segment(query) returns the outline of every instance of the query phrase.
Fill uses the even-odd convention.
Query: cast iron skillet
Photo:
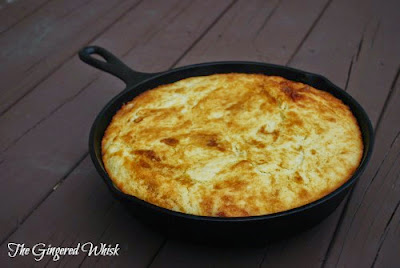
[[[179,237],[199,239],[206,241],[240,241],[244,240],[253,241],[287,234],[313,225],[329,215],[340,203],[353,186],[362,173],[370,158],[373,145],[373,131],[371,123],[365,111],[351,96],[322,76],[283,66],[254,62],[216,62],[191,65],[174,69],[159,73],[143,73],[132,70],[109,52],[101,47],[92,46],[83,48],[79,53],[80,59],[90,65],[116,76],[125,82],[126,88],[109,102],[99,113],[92,126],[89,139],[89,149],[92,161],[113,195],[129,208],[140,219],[153,226],[158,230],[165,232],[175,237]],[[101,141],[104,133],[113,116],[122,105],[145,91],[161,85],[171,83],[188,77],[209,75],[219,73],[257,73],[281,76],[288,79],[304,83],[328,92],[340,99],[350,107],[358,122],[361,129],[364,146],[364,151],[361,164],[350,179],[338,189],[326,196],[316,201],[300,207],[286,211],[262,216],[228,218],[197,216],[176,212],[156,206],[134,197],[123,193],[114,186],[103,165],[101,153]],[[102,57],[105,61],[94,58],[95,54]]]

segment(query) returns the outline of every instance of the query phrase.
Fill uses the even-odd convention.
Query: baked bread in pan
[[[116,113],[106,131],[102,143],[103,161],[107,172],[116,186],[123,192],[164,208],[189,214],[220,217],[238,217],[264,215],[292,209],[314,201],[334,191],[350,178],[359,165],[363,152],[363,144],[360,130],[356,120],[349,108],[340,100],[328,93],[304,84],[291,81],[281,77],[256,74],[230,73],[188,78],[144,92],[126,104]]]

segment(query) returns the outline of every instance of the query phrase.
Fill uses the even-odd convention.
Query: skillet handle
[[[130,68],[121,61],[115,56],[104,48],[96,46],[89,46],[82,48],[79,52],[79,58],[84,62],[98,69],[102,70],[111,74],[119,78],[124,81],[127,87],[135,84],[152,76],[156,75],[156,73],[144,73],[135,71]],[[105,61],[97,59],[91,55],[98,55],[102,57]]]

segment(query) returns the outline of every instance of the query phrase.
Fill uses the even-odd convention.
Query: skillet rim
[[[96,168],[112,193],[120,198],[134,202],[160,213],[195,221],[241,223],[246,222],[263,221],[288,216],[309,210],[326,202],[338,195],[355,184],[365,169],[371,157],[374,144],[374,131],[368,115],[361,105],[348,93],[334,84],[324,76],[281,65],[251,61],[217,61],[215,62],[207,62],[183,66],[158,73],[142,73],[147,77],[136,83],[127,83],[127,87],[110,100],[107,103],[97,115],[91,127],[89,137],[89,150],[90,156]],[[226,65],[250,65],[288,71],[299,75],[303,75],[305,79],[316,79],[326,84],[326,87],[332,88],[339,96],[334,96],[342,100],[347,99],[346,102],[351,103],[356,109],[351,109],[353,114],[356,118],[359,125],[363,119],[367,126],[367,130],[368,142],[363,138],[364,147],[363,156],[361,162],[351,177],[337,189],[321,198],[302,206],[275,213],[261,215],[241,217],[218,217],[197,215],[180,212],[175,211],[152,204],[137,197],[124,193],[116,187],[107,173],[104,168],[103,160],[97,157],[95,150],[96,146],[94,137],[100,124],[104,118],[106,114],[110,113],[110,107],[114,105],[119,101],[119,107],[125,102],[119,100],[124,96],[132,92],[138,87],[152,80],[160,79],[163,76],[188,70],[201,67],[208,67]],[[361,115],[360,120],[355,115],[355,110]],[[299,82],[307,84],[304,80]],[[360,128],[363,137],[364,133]],[[215,72],[215,74],[223,72]],[[152,89],[150,88],[142,92]],[[327,91],[323,89],[319,90]]]

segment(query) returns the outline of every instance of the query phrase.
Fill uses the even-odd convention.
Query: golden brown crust
[[[116,186],[124,192],[159,206],[190,214],[221,217],[264,215],[291,209],[314,201],[335,190],[348,180],[359,165],[363,152],[362,137],[356,120],[348,107],[327,92],[321,91],[304,84],[290,81],[280,77],[255,74],[243,74],[233,73],[189,78],[145,92],[126,104],[117,112],[105,133],[102,143],[103,160],[107,171]]]

